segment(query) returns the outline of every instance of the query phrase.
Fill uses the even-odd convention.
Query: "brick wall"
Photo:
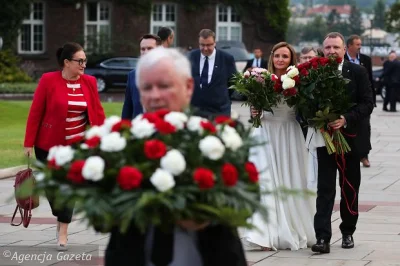
[[[22,59],[32,61],[38,74],[58,69],[56,58],[56,50],[66,42],[73,41],[83,44],[84,30],[84,4],[62,4],[47,0],[45,7],[45,44],[46,50],[44,54],[36,55],[21,55]],[[123,5],[119,5],[114,2],[111,9],[111,27],[112,49],[115,56],[139,56],[139,48],[138,41],[140,37],[150,31],[150,15],[139,15],[133,10]],[[216,31],[216,10],[215,5],[209,4],[194,12],[186,11],[183,7],[178,5],[177,13],[176,38],[176,43],[178,47],[188,48],[190,46],[194,49],[198,48],[198,34],[201,29],[206,28]],[[249,51],[251,51],[256,47],[261,47],[264,52],[264,57],[267,59],[273,44],[277,42],[273,36],[259,36],[254,23],[249,19],[244,19],[242,25],[242,39]],[[90,62],[90,55],[87,56]]]

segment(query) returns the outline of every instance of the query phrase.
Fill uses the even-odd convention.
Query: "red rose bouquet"
[[[266,217],[266,209],[259,202],[258,172],[253,163],[247,161],[249,156],[249,148],[257,144],[250,139],[248,130],[239,122],[228,117],[220,116],[213,121],[181,112],[161,111],[143,114],[131,121],[126,121],[114,116],[107,118],[102,126],[94,126],[85,132],[85,137],[79,142],[70,146],[54,146],[49,152],[47,165],[38,164],[42,174],[37,175],[37,183],[34,193],[43,194],[45,190],[54,194],[56,206],[75,205],[75,211],[82,214],[95,229],[104,232],[109,232],[114,225],[120,227],[123,233],[133,221],[143,232],[149,224],[158,225],[173,224],[181,220],[205,221],[224,224],[235,227],[251,227],[247,220],[255,211]]]
[[[316,57],[307,62],[299,65],[288,70],[287,77],[291,73],[297,80],[290,83],[296,92],[285,96],[287,103],[291,106],[295,106],[296,110],[308,124],[310,126],[320,131],[322,135],[329,154],[336,153],[342,154],[351,150],[343,135],[341,130],[333,130],[328,127],[328,123],[339,119],[341,115],[345,113],[354,105],[350,100],[350,96],[346,84],[350,81],[344,78],[338,68],[341,62],[341,58],[331,57],[327,58],[323,57]]]
[[[238,73],[231,79],[234,84],[229,88],[237,91],[246,97],[244,104],[248,106],[253,106],[257,110],[263,110],[267,111],[272,112],[272,107],[276,106],[279,101],[279,96],[276,92],[276,86],[279,86],[278,77],[274,74],[270,73],[267,69],[261,68],[254,68],[250,71],[247,71],[243,73]],[[261,126],[261,114],[252,118],[252,123],[255,128]]]

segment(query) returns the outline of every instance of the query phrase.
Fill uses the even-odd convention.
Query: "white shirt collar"
[[[214,47],[213,53],[209,56],[208,57],[209,60],[213,60],[215,58],[216,54],[216,50]],[[201,59],[203,60],[205,57],[206,56],[201,53]]]
[[[339,63],[338,70],[342,71],[343,66],[344,62],[344,58],[342,58],[342,62],[340,64]]]

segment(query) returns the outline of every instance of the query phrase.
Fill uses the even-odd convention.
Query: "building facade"
[[[66,42],[73,41],[83,44],[89,61],[99,55],[120,56],[135,56],[139,55],[138,42],[141,35],[148,33],[156,33],[161,26],[169,26],[175,30],[175,41],[174,46],[185,49],[198,48],[198,34],[201,29],[208,28],[215,31],[217,40],[230,40],[243,42],[249,52],[256,47],[261,47],[267,55],[272,43],[265,43],[265,35],[260,41],[256,36],[255,24],[248,18],[244,21],[232,7],[218,4],[208,4],[198,11],[190,12],[174,2],[160,1],[154,3],[150,14],[138,14],[132,9],[113,1],[80,1],[68,4],[52,0],[38,0],[30,4],[31,12],[29,17],[24,20],[17,42],[17,51],[23,61],[31,63],[37,72],[41,73],[57,69],[55,51]]]

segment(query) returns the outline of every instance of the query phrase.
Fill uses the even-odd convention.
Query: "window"
[[[34,2],[30,4],[30,13],[28,17],[24,19],[22,25],[18,39],[18,52],[21,54],[36,54],[43,53],[45,49],[44,44],[44,2]]]
[[[170,27],[174,32],[174,42],[173,46],[176,46],[176,31],[177,11],[176,13],[177,8],[175,4],[154,4],[152,8],[150,28],[150,32],[153,34],[157,34],[158,30],[162,27]]]
[[[85,49],[89,53],[104,53],[109,51],[111,47],[110,42],[111,38],[110,22],[111,8],[111,4],[108,2],[87,2],[85,5]]]
[[[242,41],[242,26],[240,17],[236,11],[232,7],[221,5],[217,5],[216,15],[217,19],[217,25],[216,34],[217,40],[223,40]]]

